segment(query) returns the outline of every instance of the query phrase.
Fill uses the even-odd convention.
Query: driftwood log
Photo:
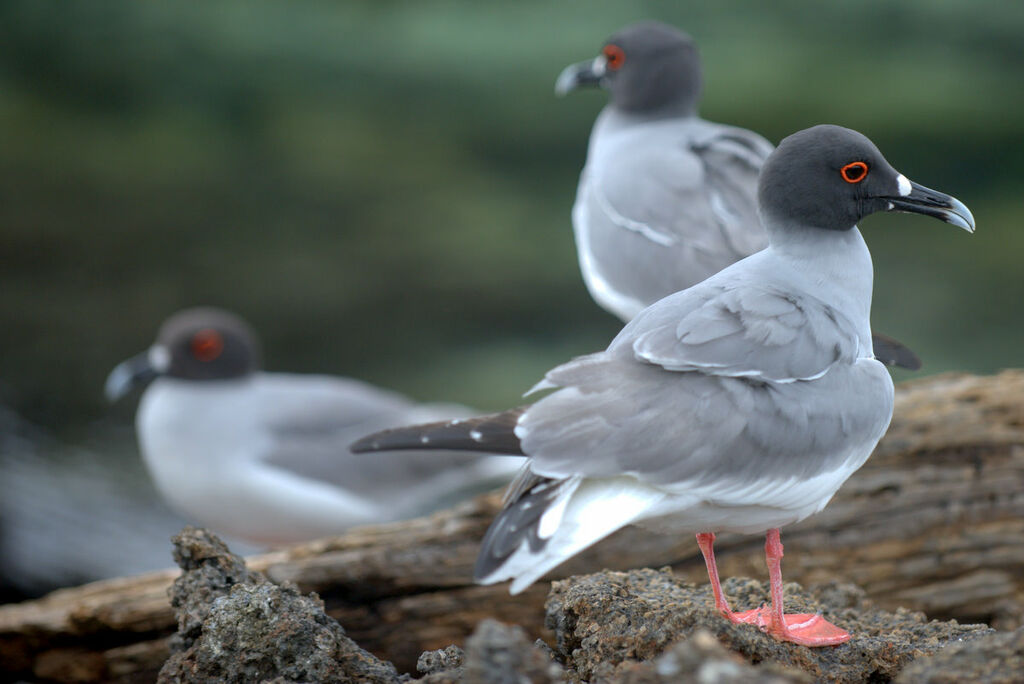
[[[1024,621],[1024,371],[1006,371],[994,376],[944,375],[903,384],[898,389],[894,422],[870,461],[850,479],[823,513],[784,531],[786,578],[806,584],[835,580],[859,583],[876,604],[891,609],[901,606],[921,610],[931,617],[988,623],[1006,630]],[[351,638],[368,650],[409,671],[422,651],[461,642],[483,618],[492,617],[524,626],[534,636],[543,636],[543,604],[548,592],[548,583],[539,583],[517,597],[509,597],[506,586],[476,587],[469,580],[479,540],[500,504],[496,493],[426,518],[350,531],[345,535],[250,558],[249,567],[265,572],[274,582],[291,581],[303,591],[317,591]],[[151,681],[167,654],[167,639],[175,627],[166,591],[177,570],[106,581],[58,591],[38,600],[0,607],[0,680],[14,673],[52,681]],[[666,538],[629,528],[559,568],[552,577],[599,570],[670,564],[678,575],[702,582],[704,569],[693,539]],[[722,535],[716,545],[722,575],[764,576],[761,538]]]

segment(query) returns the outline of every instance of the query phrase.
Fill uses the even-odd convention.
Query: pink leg
[[[697,541],[705,560],[717,610],[724,617],[735,623],[754,624],[777,639],[811,647],[841,644],[850,639],[850,635],[816,614],[783,614],[783,593],[781,573],[781,561],[783,550],[778,529],[768,530],[765,543],[766,559],[769,571],[772,605],[740,612],[731,611],[722,593],[713,550],[714,533],[697,534]]]
[[[729,606],[721,590],[719,576],[713,548],[715,533],[697,533],[697,542],[705,561],[717,611],[725,618],[732,620],[734,615]]]
[[[783,547],[778,529],[770,529],[766,536],[766,560],[769,570],[772,604],[768,618],[762,628],[777,639],[792,642],[810,647],[836,645],[846,642],[851,638],[850,634],[830,623],[819,614],[785,614],[783,610],[783,591],[781,571],[781,560],[783,556]]]

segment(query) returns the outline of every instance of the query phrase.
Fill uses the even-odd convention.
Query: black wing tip
[[[922,369],[922,363],[919,357],[907,346],[891,337],[874,332],[872,334],[875,351],[875,358],[886,366],[899,368],[912,371],[916,371]]]
[[[896,359],[893,361],[893,365],[906,370],[917,371],[921,369],[923,365],[919,357],[918,357],[907,349],[908,355],[902,358]]]
[[[355,454],[385,451],[412,450],[457,450],[509,455],[523,455],[520,442],[515,433],[516,421],[524,409],[513,410],[475,418],[457,419],[388,429],[368,435],[352,443],[348,449]]]
[[[395,428],[379,431],[368,435],[357,440],[350,445],[349,450],[353,453],[366,453],[382,451],[405,450],[439,448],[431,445],[421,439],[423,432],[437,425],[433,423]]]

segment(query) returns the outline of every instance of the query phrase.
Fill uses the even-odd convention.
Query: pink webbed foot
[[[787,641],[808,647],[818,647],[838,645],[846,642],[851,638],[850,634],[828,621],[819,614],[785,614],[783,618],[786,625],[780,627],[774,624],[775,620],[771,608],[766,606],[761,608],[732,613],[724,617],[735,623],[755,625],[768,634],[781,641]]]
[[[766,559],[769,570],[772,600],[772,607],[763,606],[757,609],[735,612],[730,609],[721,588],[713,549],[714,533],[697,533],[697,540],[706,564],[716,609],[723,617],[734,623],[755,625],[778,640],[787,641],[810,647],[838,645],[849,640],[851,635],[816,614],[783,614],[783,594],[780,562],[783,555],[783,550],[778,529],[770,529],[766,536]]]

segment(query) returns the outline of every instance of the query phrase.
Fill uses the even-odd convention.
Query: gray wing
[[[357,382],[336,378],[310,378],[310,384],[280,391],[267,422],[269,426],[263,459],[266,464],[306,478],[322,481],[369,497],[396,496],[396,501],[412,505],[418,494],[448,496],[463,489],[470,490],[500,484],[490,469],[480,473],[476,467],[485,457],[473,453],[439,452],[426,453],[382,452],[370,455],[354,455],[349,450],[350,444],[369,433],[419,422],[467,417],[474,412],[458,405],[418,404],[399,395]]]
[[[581,263],[588,286],[602,305],[623,316],[614,304],[601,300],[602,287],[632,302],[633,313],[666,295],[685,289],[768,244],[757,214],[756,185],[762,163],[773,147],[752,132],[696,121],[648,125],[618,132],[594,154],[582,176],[573,217]]]
[[[742,492],[767,481],[794,483],[860,463],[881,436],[892,410],[891,381],[882,365],[864,358],[811,382],[779,385],[691,372],[675,373],[653,366],[628,363],[604,353],[562,373],[568,386],[540,400],[522,417],[519,433],[524,449],[532,458],[530,470],[545,477],[611,477],[628,472],[643,482],[668,489],[694,490],[703,487],[714,490],[720,498],[739,504]],[[776,495],[785,497],[785,489],[779,488]]]
[[[700,158],[705,174],[705,184],[714,219],[721,233],[723,242],[742,258],[767,246],[766,232],[751,227],[760,225],[757,200],[757,181],[763,164],[774,148],[766,139],[750,131],[733,127],[717,126],[705,136],[698,136],[691,145],[693,152]]]
[[[840,312],[811,295],[788,292],[768,283],[747,282],[741,287],[732,287],[721,279],[713,279],[700,287],[670,296],[641,313],[637,320],[626,327],[612,343],[610,350],[631,352],[635,359],[673,371],[699,371],[719,376],[746,377],[775,382],[790,382],[818,378],[838,363],[851,363],[859,354],[861,344],[855,324]]]
[[[562,388],[530,406],[516,429],[534,472],[547,477],[613,476],[627,471],[654,485],[713,486],[718,493],[738,492],[766,479],[805,478],[835,469],[881,436],[892,410],[891,381],[883,367],[872,359],[857,358],[858,336],[855,326],[812,297],[784,295],[766,286],[720,287],[713,280],[658,302],[628,325],[605,352],[578,359],[549,372],[545,385]]]

